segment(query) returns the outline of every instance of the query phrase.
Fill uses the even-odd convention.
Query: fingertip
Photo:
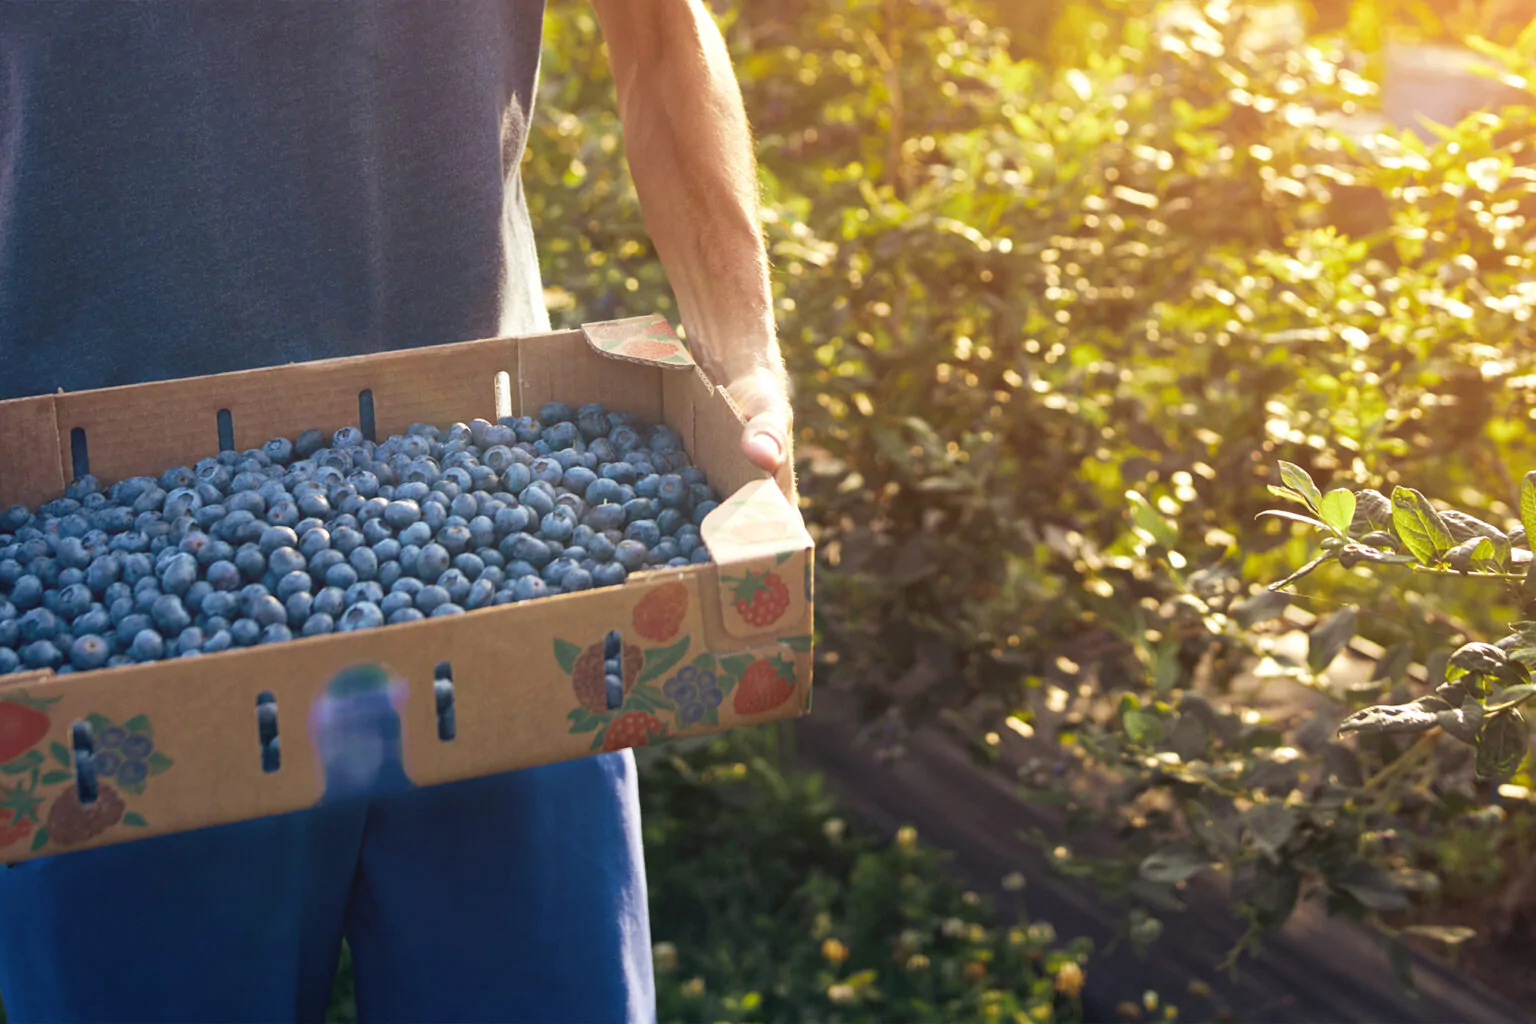
[[[756,465],[770,472],[777,472],[784,464],[784,446],[776,436],[766,431],[757,430],[748,434],[744,443],[745,452]]]

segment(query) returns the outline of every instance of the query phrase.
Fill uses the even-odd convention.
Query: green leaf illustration
[[[813,639],[811,635],[797,635],[779,638],[779,644],[797,652],[807,652],[812,649]]]
[[[92,713],[86,716],[86,722],[94,733],[99,736],[101,732],[113,726],[112,721],[105,716],[98,713]]]
[[[31,851],[35,852],[41,849],[48,842],[49,836],[47,828],[45,827],[37,830],[31,845]]]
[[[0,772],[9,775],[23,774],[42,764],[44,760],[43,754],[37,750],[32,750],[12,761],[0,766]]]
[[[147,822],[143,816],[135,812],[126,812],[121,819],[122,824],[134,827],[147,827]]]
[[[1394,508],[1393,523],[1398,534],[1413,556],[1426,565],[1436,564],[1454,545],[1453,539],[1441,516],[1424,496],[1415,490],[1399,486],[1393,490],[1392,500]]]
[[[141,714],[135,716],[127,721],[124,726],[130,733],[141,734],[152,737],[153,735],[153,729],[149,719],[146,715]]]
[[[678,663],[685,655],[691,642],[691,637],[684,637],[681,641],[667,647],[645,650],[643,667],[637,682],[647,682],[665,673]]]
[[[597,715],[583,708],[577,708],[568,713],[568,720],[571,724],[569,733],[577,734],[589,732],[603,727],[608,721],[607,717]]]
[[[706,652],[693,659],[692,667],[701,672],[714,672],[716,667],[714,654]]]
[[[147,762],[150,775],[157,775],[170,768],[174,764],[173,759],[157,751],[151,754]]]
[[[73,777],[72,772],[62,771],[55,771],[46,773],[41,776],[40,782],[45,785],[52,785],[70,781]]]
[[[50,750],[54,759],[67,768],[72,766],[72,760],[70,752],[68,748],[58,741],[51,742]]]
[[[559,665],[565,673],[570,674],[574,671],[575,662],[582,652],[582,648],[565,640],[557,638],[554,642],[554,655]]]
[[[659,707],[670,708],[671,703],[658,688],[648,683],[638,683],[631,692],[631,698],[640,697],[650,703]]]
[[[137,795],[143,793],[146,787],[145,782],[141,780],[129,783],[118,779],[118,788],[125,792]]]

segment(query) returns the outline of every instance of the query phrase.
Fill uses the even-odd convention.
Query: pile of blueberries
[[[25,670],[84,671],[400,623],[623,583],[631,572],[710,561],[699,526],[719,502],[673,430],[594,405],[550,403],[537,416],[455,423],[446,430],[419,423],[377,445],[352,426],[327,437],[318,429],[241,452],[230,451],[161,474],[122,480],[105,489],[90,475],[74,481],[63,496],[34,511],[19,505],[0,512],[0,675]]]

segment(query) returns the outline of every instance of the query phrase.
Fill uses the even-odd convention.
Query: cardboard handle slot
[[[359,394],[359,428],[364,438],[371,442],[376,442],[376,434],[374,401],[372,389],[364,389]]]
[[[98,780],[94,761],[95,739],[90,724],[82,720],[72,724],[72,744],[76,769],[76,784],[79,803],[83,806],[94,804],[99,794]]]
[[[278,771],[281,766],[278,714],[276,699],[272,693],[264,691],[257,696],[256,707],[258,730],[258,737],[263,773],[271,773]]]
[[[438,737],[440,741],[447,742],[456,738],[456,727],[455,700],[452,664],[445,661],[436,666],[434,676],[434,692]]]
[[[623,704],[625,693],[622,664],[622,634],[615,629],[605,635],[604,663],[605,696],[606,706],[609,711],[618,710]]]
[[[89,475],[89,457],[86,430],[81,427],[76,427],[71,430],[70,442],[73,478],[77,480]]]
[[[219,452],[233,451],[235,447],[231,411],[225,407],[216,411],[216,426]]]

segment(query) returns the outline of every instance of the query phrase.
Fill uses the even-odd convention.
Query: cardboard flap
[[[684,343],[678,338],[669,321],[658,313],[647,316],[583,325],[580,331],[592,349],[610,357],[634,363],[672,368],[692,368],[696,365]]]
[[[6,457],[0,460],[0,510],[12,504],[23,504],[33,507],[61,496],[67,482],[66,467],[70,454],[67,438],[61,439],[54,396],[42,396],[0,402],[0,442],[4,447]]]
[[[774,630],[777,624],[803,619],[810,602],[810,552],[814,545],[799,516],[773,480],[764,479],[747,483],[705,518],[700,532],[719,570],[721,614],[726,630],[736,637],[755,637]]]

